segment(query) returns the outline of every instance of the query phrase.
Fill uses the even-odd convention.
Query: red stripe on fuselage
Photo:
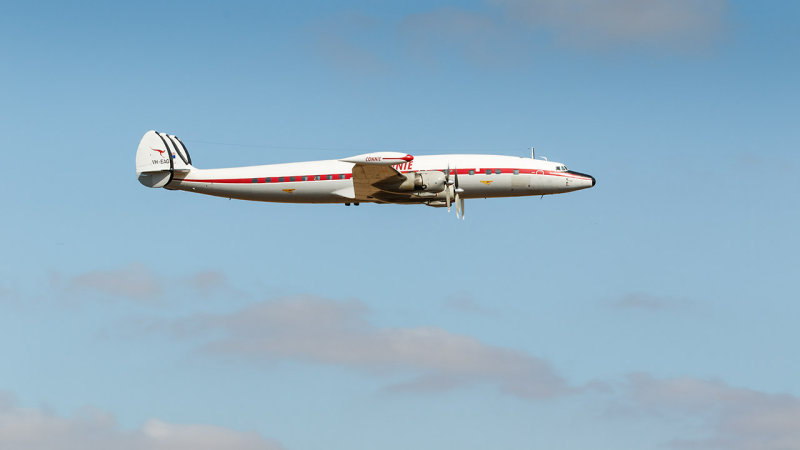
[[[348,180],[352,178],[352,174],[344,174],[345,178],[340,178],[341,174],[325,174],[323,175],[292,175],[296,178],[294,182],[289,180],[290,176],[276,177],[259,177],[228,179],[174,179],[178,181],[208,183],[235,184],[242,184],[267,183],[266,178],[270,178],[269,183],[289,183],[323,181],[335,181]],[[499,168],[501,174],[513,174],[514,170],[518,170],[520,174],[545,175],[572,178],[590,181],[590,178],[579,176],[566,172],[536,169],[525,169]],[[484,176],[499,175],[495,172],[498,168],[483,168],[483,170],[475,169],[450,169],[451,175],[457,173],[461,175],[469,175],[469,171],[474,171],[474,175],[480,175]],[[419,171],[404,171],[400,173],[411,173]],[[486,174],[484,170],[490,170],[491,174]],[[446,170],[431,170],[434,171],[446,172]],[[332,179],[327,179],[328,175],[332,175]],[[318,180],[313,178],[317,176],[321,178]],[[303,176],[308,178],[302,181]],[[279,178],[285,178],[282,182]],[[255,183],[252,179],[256,179]]]

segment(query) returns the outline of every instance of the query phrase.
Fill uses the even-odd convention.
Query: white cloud
[[[16,298],[15,292],[14,292],[10,289],[5,288],[1,286],[0,287],[0,304],[10,303],[14,303],[13,302]]]
[[[699,432],[707,436],[696,439],[677,439],[672,442],[673,447],[736,450],[787,450],[800,448],[800,398],[786,394],[769,394],[749,389],[732,387],[719,381],[709,381],[690,378],[678,378],[661,380],[645,374],[636,374],[629,377],[629,388],[630,400],[636,410],[661,417],[688,417],[700,420]]]
[[[478,64],[492,64],[505,57],[505,51],[500,52],[497,50],[507,48],[509,43],[507,32],[493,17],[475,12],[450,7],[408,15],[397,25],[397,32],[409,46],[412,55],[419,58],[430,64],[437,64],[443,55],[446,62],[452,54]]]
[[[380,53],[369,47],[370,43],[375,40],[377,36],[383,34],[385,30],[380,20],[357,13],[339,14],[317,24],[313,31],[316,35],[318,50],[323,58],[337,68],[352,73],[378,73],[386,70],[390,67],[383,59]]]
[[[638,292],[626,294],[615,300],[609,303],[610,307],[627,310],[644,310],[648,311],[681,310],[689,309],[694,306],[692,302],[682,299],[672,299],[653,295],[645,293]]]
[[[471,337],[452,333],[437,327],[395,328],[376,328],[365,319],[366,307],[358,302],[339,302],[317,298],[295,298],[256,304],[236,313],[224,315],[207,315],[176,324],[181,333],[207,333],[215,337],[208,345],[208,350],[216,353],[234,355],[260,361],[297,360],[352,368],[379,375],[409,375],[411,380],[393,388],[415,390],[442,390],[465,384],[486,383],[497,385],[504,393],[526,398],[539,398],[555,396],[570,391],[564,381],[547,362],[522,352],[485,344]]]
[[[406,52],[414,59],[431,66],[450,63],[454,56],[481,66],[507,66],[529,61],[540,48],[552,46],[552,40],[563,46],[582,50],[643,48],[653,50],[694,51],[708,47],[721,36],[725,28],[728,0],[487,0],[471,8],[447,7],[423,10],[403,17],[396,21],[388,21],[361,15],[339,16],[323,24],[316,30],[322,55],[336,66],[350,71],[375,72],[377,68],[385,69]]]
[[[673,44],[705,42],[721,30],[727,0],[497,0],[491,0],[491,3],[500,6],[508,16],[531,27],[547,29],[563,40],[584,45],[631,43],[660,44]]]
[[[187,290],[205,295],[223,292],[235,292],[223,272],[212,270],[206,270],[184,275],[177,275],[173,273],[169,276],[154,270],[147,265],[140,263],[133,263],[117,268],[105,270],[93,270],[67,279],[66,282],[62,282],[62,275],[55,273],[51,284],[53,288],[69,292],[85,294],[93,294],[115,298],[122,298],[139,302],[154,302],[168,298],[173,300],[180,296],[175,294],[185,294]]]
[[[475,299],[467,293],[457,293],[459,294],[449,296],[444,299],[443,306],[448,309],[458,312],[485,315],[491,315],[496,313],[496,309],[488,308],[481,304]]]
[[[9,393],[0,393],[0,448],[19,450],[51,450],[55,449],[96,450],[207,450],[216,449],[245,450],[278,450],[281,446],[252,432],[242,432],[210,425],[179,425],[153,419],[148,421],[139,429],[127,431],[120,429],[110,413],[91,408],[84,408],[72,417],[61,417],[43,408],[20,408]]]
[[[87,291],[115,296],[120,296],[138,300],[151,300],[159,296],[163,290],[162,280],[148,267],[139,263],[135,263],[116,269],[91,271],[72,278],[69,283],[69,287],[76,290]]]
[[[204,270],[188,276],[183,279],[176,280],[177,283],[184,284],[200,292],[206,292],[226,288],[230,288],[227,278],[222,272],[213,270]]]

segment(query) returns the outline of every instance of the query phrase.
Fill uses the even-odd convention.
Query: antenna
[[[530,147],[531,153],[531,157],[532,159],[536,159],[535,153],[535,149],[534,147]],[[540,158],[545,161],[548,161],[547,157],[543,156]]]

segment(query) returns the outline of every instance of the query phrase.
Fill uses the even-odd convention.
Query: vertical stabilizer
[[[150,130],[142,138],[137,149],[136,162],[136,171],[138,180],[145,186],[157,188],[166,186],[172,179],[175,171],[188,171],[192,168],[189,154],[185,146],[176,136]]]

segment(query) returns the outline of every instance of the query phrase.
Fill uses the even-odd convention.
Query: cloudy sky
[[[0,131],[4,135],[0,269],[0,448],[19,449],[439,449],[800,449],[799,298],[794,284],[800,267],[800,212],[796,184],[800,155],[800,5],[791,1],[677,0],[508,0],[353,2],[4,2],[0,16]],[[134,177],[134,154],[139,138],[150,128],[177,134],[186,142],[196,166],[205,168],[345,157],[377,149],[419,154],[456,152],[528,155],[529,149],[598,178],[596,188],[560,196],[468,201],[465,223],[437,208],[371,205],[357,207],[259,204],[143,188]]]

